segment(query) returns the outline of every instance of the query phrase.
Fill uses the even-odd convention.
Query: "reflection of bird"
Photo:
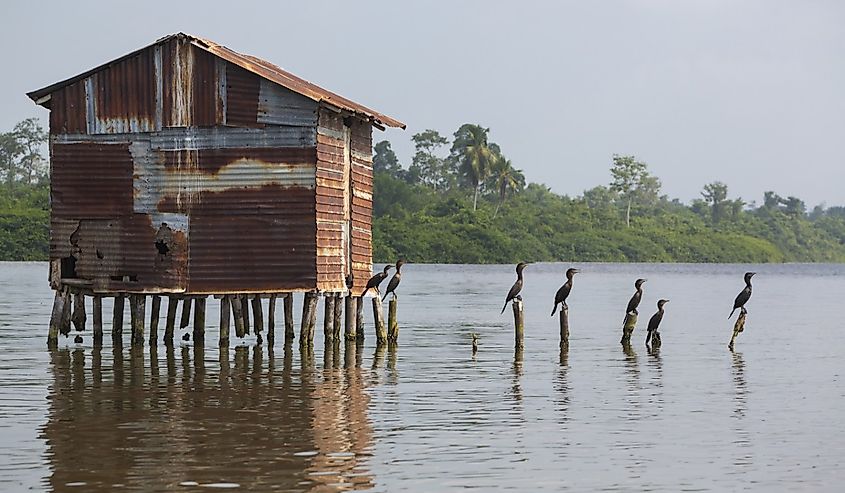
[[[74,343],[79,344],[81,344],[83,341],[83,339],[81,335],[76,335],[74,339]]]
[[[395,300],[396,297],[395,290],[398,286],[401,280],[401,267],[404,265],[405,261],[401,259],[396,262],[396,272],[391,279],[388,284],[386,292],[382,299],[383,302],[388,295],[392,293]]]
[[[556,293],[554,301],[553,311],[550,313],[553,317],[557,309],[558,304],[561,304],[561,309],[567,307],[566,300],[572,289],[574,275],[580,271],[574,268],[569,268],[566,272],[567,281],[562,285]]]
[[[523,270],[528,264],[524,262],[520,262],[516,267],[517,279],[509,291],[505,301],[504,305],[500,314],[503,313],[508,303],[509,302],[518,296],[523,286]]]
[[[635,285],[636,291],[632,297],[629,301],[626,310],[626,314],[633,312],[638,313],[636,310],[642,298],[643,291],[642,290],[642,285],[647,279],[636,279]]]
[[[728,318],[732,318],[733,314],[737,308],[743,308],[750,298],[752,293],[752,289],[751,278],[757,273],[753,272],[747,272],[744,276],[744,280],[746,285],[744,289],[739,293],[735,299],[733,309]]]
[[[657,302],[657,306],[658,310],[650,319],[648,323],[647,332],[646,343],[647,347],[654,333],[656,334],[663,317],[664,313],[664,305],[670,300],[662,299]],[[658,335],[655,335],[655,339],[659,337]]]
[[[185,341],[189,341],[190,339],[190,333],[186,332],[182,337],[182,340]]]
[[[376,293],[376,297],[380,294],[379,289],[380,284],[387,278],[389,270],[394,267],[391,265],[386,265],[382,272],[377,273],[370,278],[367,283],[366,287],[362,296],[368,292],[369,290],[374,289]]]

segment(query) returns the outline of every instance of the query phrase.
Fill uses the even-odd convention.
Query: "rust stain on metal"
[[[226,114],[227,124],[256,127],[264,125],[258,123],[258,114],[260,83],[259,76],[233,64],[227,64],[226,75],[226,92],[227,110]]]
[[[81,143],[77,144],[54,144],[51,151],[52,163],[51,196],[52,214],[57,217],[98,218],[119,216],[132,213],[132,182],[133,166],[128,144],[102,144]]]

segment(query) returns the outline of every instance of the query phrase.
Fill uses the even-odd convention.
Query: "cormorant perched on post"
[[[657,303],[658,311],[649,319],[647,330],[646,345],[647,347],[654,334],[656,343],[660,337],[657,331],[664,315],[664,305],[670,301],[666,299],[660,299]]]
[[[380,294],[379,289],[380,284],[387,278],[390,269],[393,268],[393,265],[386,265],[383,270],[383,272],[377,273],[370,278],[367,283],[366,287],[362,296],[367,293],[371,289],[375,289],[377,298]]]
[[[730,319],[733,315],[736,309],[741,308],[747,303],[751,296],[752,292],[751,278],[757,273],[753,272],[747,272],[744,276],[744,280],[746,285],[744,289],[739,293],[735,299],[733,309],[728,318]]]
[[[524,262],[520,262],[516,267],[517,279],[509,291],[504,304],[502,310],[500,314],[504,313],[505,308],[510,301],[517,297],[522,289],[523,285],[523,270],[528,264]]]
[[[647,279],[637,279],[635,282],[636,291],[632,297],[629,301],[626,310],[626,314],[629,313],[634,312],[638,314],[637,309],[642,297],[642,285]]]
[[[551,316],[554,316],[557,309],[558,304],[560,304],[562,309],[567,306],[566,300],[571,291],[573,283],[573,278],[576,273],[581,272],[577,269],[571,268],[566,271],[567,281],[562,285],[556,293],[554,301],[553,311],[551,312]]]
[[[389,282],[386,292],[382,299],[383,302],[388,295],[392,293],[395,299],[396,297],[395,290],[398,286],[401,280],[401,268],[405,261],[401,259],[396,262],[396,272],[393,276]]]

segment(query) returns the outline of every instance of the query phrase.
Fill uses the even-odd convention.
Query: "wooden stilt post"
[[[243,329],[245,334],[250,334],[250,295],[241,295],[241,304],[242,310],[241,310],[243,321]]]
[[[364,299],[361,295],[361,297],[356,297],[356,339],[359,341],[364,341],[365,336],[364,331]]]
[[[515,349],[520,350],[524,348],[524,309],[522,299],[516,298],[512,303],[512,307],[513,311],[515,328]]]
[[[94,346],[102,346],[103,340],[103,320],[102,301],[102,297],[96,294],[93,298],[92,308],[93,314],[93,342]]]
[[[151,295],[151,307],[149,329],[149,340],[148,344],[151,346],[157,346],[158,334],[158,327],[160,315],[161,296],[157,295]]]
[[[374,325],[376,330],[377,345],[382,345],[388,342],[387,330],[386,329],[383,312],[383,306],[381,301],[378,296],[374,296],[372,300],[373,316]]]
[[[114,297],[112,332],[112,340],[114,346],[122,346],[123,321],[125,297],[122,293]]]
[[[205,296],[201,297],[195,298],[194,305],[194,314],[193,333],[194,343],[196,344],[204,342],[205,332],[205,322],[207,301]]]
[[[235,326],[235,330],[237,338],[243,338],[246,334],[243,322],[243,308],[241,298],[239,295],[235,294],[230,296],[231,308]]]
[[[65,296],[65,303],[63,304],[63,308],[60,321],[60,333],[65,336],[68,336],[71,330],[72,299],[72,296],[68,290]]]
[[[636,326],[637,321],[638,317],[638,312],[635,310],[631,310],[633,311],[627,313],[623,322],[623,335],[620,341],[621,345],[630,345],[631,337]]]
[[[734,344],[735,340],[740,333],[744,331],[744,327],[746,322],[747,314],[747,310],[743,307],[741,307],[741,311],[739,316],[736,321],[733,329],[733,333],[730,341],[728,347],[732,352],[734,348]]]
[[[71,319],[76,331],[84,331],[87,319],[84,295],[80,293],[73,294],[73,310]]]
[[[192,298],[188,297],[183,298],[181,317],[179,327],[180,329],[184,329],[189,326],[190,322],[190,317],[192,301]]]
[[[275,322],[276,302],[277,294],[270,294],[268,302],[267,332],[267,337],[268,345],[272,348],[275,338]]]
[[[330,345],[334,339],[334,315],[335,297],[333,293],[328,293],[325,295],[324,306],[324,344]]]
[[[145,304],[146,296],[142,294],[134,294],[130,296],[130,309],[131,331],[131,343],[133,346],[137,345],[142,346],[144,343],[144,330]]]
[[[251,299],[253,313],[254,327],[254,331],[256,335],[256,340],[258,344],[263,344],[263,338],[262,334],[263,330],[263,308],[260,295],[256,295]]]
[[[175,323],[178,306],[178,298],[172,296],[168,296],[168,303],[166,317],[166,321],[164,339],[165,346],[173,346]]]
[[[333,336],[333,340],[338,344],[341,339],[341,333],[343,326],[344,319],[343,315],[344,305],[342,294],[336,292],[334,295],[335,300],[334,305]]]
[[[225,295],[220,298],[220,312],[219,347],[228,349],[230,336],[230,300],[229,296]]]
[[[300,330],[300,347],[306,347],[313,345],[314,328],[316,323],[316,314],[318,297],[316,293],[310,292],[306,292],[304,296],[303,303],[302,318]]]
[[[398,311],[398,298],[394,296],[389,302],[388,319],[388,341],[391,343],[396,343],[398,339],[399,330],[397,313]]]
[[[294,322],[293,293],[291,292],[285,295],[283,306],[283,310],[285,329],[285,342],[286,344],[295,338]]]
[[[345,339],[348,341],[353,341],[357,339],[356,330],[357,316],[356,303],[356,299],[351,293],[346,296],[345,307],[346,314],[345,317]]]
[[[560,318],[560,347],[568,347],[569,343],[569,329],[568,310],[568,306],[564,303],[561,308],[559,316]]]
[[[56,291],[50,322],[47,343],[51,347],[57,345],[58,341],[58,337],[60,330],[61,322],[64,311],[64,306],[68,300],[68,296],[65,290],[60,289]]]

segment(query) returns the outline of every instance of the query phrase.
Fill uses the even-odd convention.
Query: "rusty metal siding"
[[[156,94],[156,70],[153,49],[144,50],[133,56],[93,74],[84,80],[88,105],[87,126],[89,134],[147,132],[155,130],[156,126],[155,118],[157,101]]]
[[[346,186],[344,182],[344,155],[343,122],[340,115],[322,107],[319,111],[319,125],[317,129],[316,199],[317,247],[317,272],[319,289],[325,291],[342,291],[346,289],[344,274],[345,247],[344,242],[344,202],[346,195]]]
[[[373,181],[372,158],[372,126],[366,121],[354,119],[351,126],[351,191],[352,223],[351,246],[352,264],[356,289],[363,289],[372,271],[372,203]]]
[[[317,275],[314,261],[316,254],[316,229],[314,217],[314,188],[266,186],[259,189],[234,189],[203,199],[204,205],[211,201],[229,206],[224,209],[210,207],[197,210],[191,215],[190,235],[189,291],[215,293],[228,291],[239,292],[263,292],[279,290],[317,289]]]
[[[76,83],[66,86],[58,90],[51,95],[50,108],[50,131],[51,135],[70,133],[83,133],[87,132],[86,116],[86,103],[84,83],[81,81]]]
[[[228,125],[253,127],[260,126],[258,122],[258,106],[260,87],[260,81],[258,76],[233,64],[229,63],[226,69],[226,121]]]
[[[317,103],[310,99],[272,82],[261,78],[260,83],[257,122],[265,124],[274,125],[297,126],[315,127],[317,123]]]
[[[52,214],[57,217],[78,218],[107,218],[132,213],[132,195],[133,163],[128,143],[102,144],[91,143],[63,144],[53,143],[51,153],[51,200]]]
[[[216,63],[217,57],[197,47],[192,46],[193,58],[192,89],[193,89],[192,124],[199,127],[207,127],[223,123],[222,118],[218,120],[217,103],[218,92]]]

